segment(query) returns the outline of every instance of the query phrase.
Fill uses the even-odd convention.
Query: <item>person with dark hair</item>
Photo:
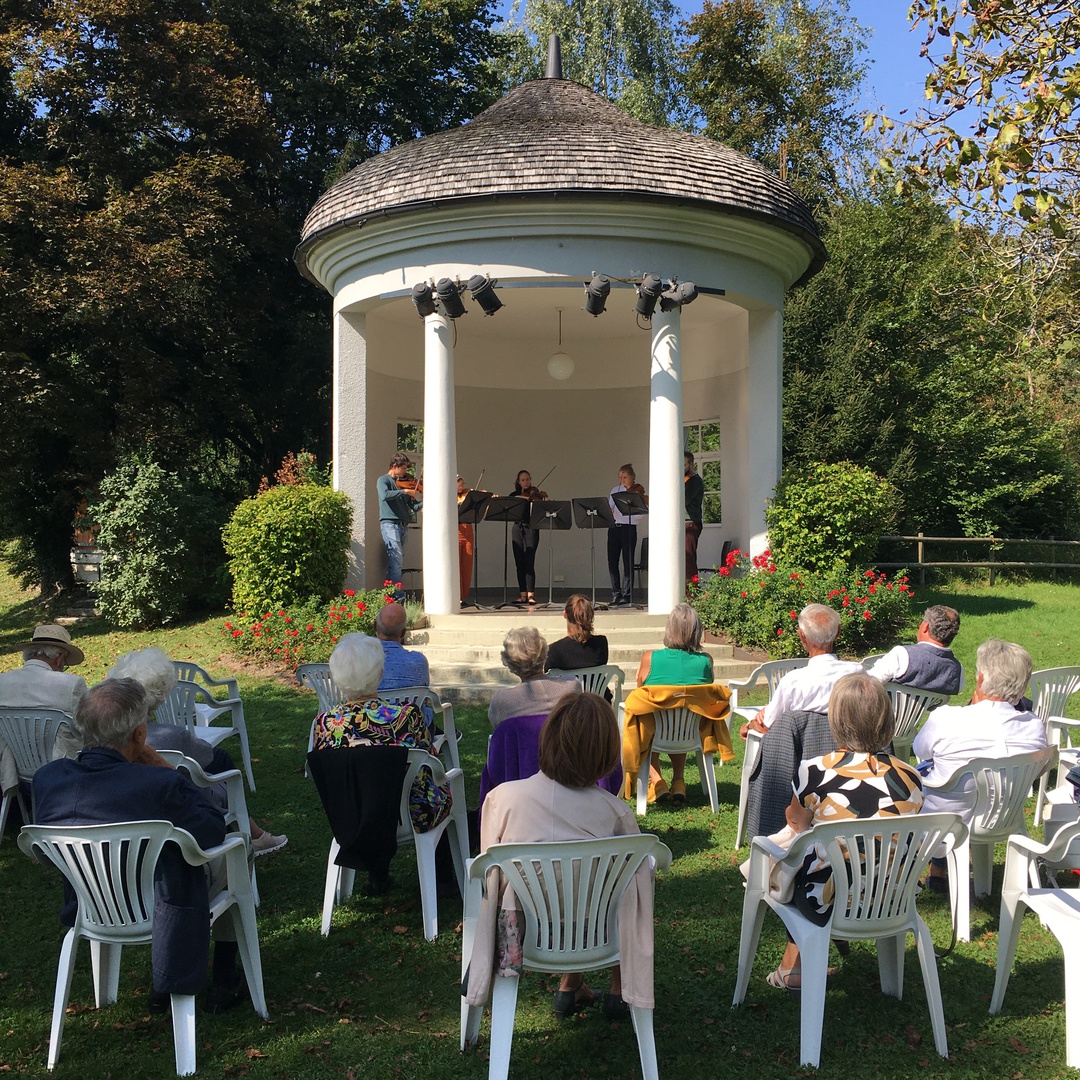
[[[703,527],[704,480],[697,474],[694,453],[684,450],[684,485],[685,521],[685,574],[687,582],[698,575],[697,551],[699,540]]]
[[[579,692],[566,695],[552,711],[540,733],[540,772],[526,779],[506,782],[491,790],[484,803],[481,824],[481,851],[501,843],[558,841],[629,835],[640,832],[633,811],[627,804],[596,784],[618,764],[620,745],[617,723],[610,705],[597,695]],[[653,934],[651,871],[644,864],[621,901],[619,919],[622,966],[612,969],[610,987],[604,1001],[605,1017],[614,1020],[628,1015],[628,1004],[648,1008],[653,1006],[652,938]],[[525,928],[512,890],[490,881],[481,911],[464,996],[471,1005],[482,1005],[489,999],[492,977],[520,973],[520,946],[515,959],[515,942]],[[592,1004],[595,998],[580,973],[564,973],[552,1007],[560,1020]]]
[[[636,484],[636,473],[631,463],[620,466],[618,473],[618,483],[611,490],[608,501],[615,523],[608,528],[607,555],[612,594],[611,607],[630,605],[631,601],[634,555],[636,551],[638,515],[626,515],[614,502],[614,495],[631,491],[645,491],[640,485]]]
[[[85,745],[77,759],[59,759],[40,767],[33,780],[37,825],[113,824],[130,821],[165,820],[189,832],[204,850],[221,843],[227,834],[223,812],[206,793],[195,786],[183,771],[175,770],[147,743],[147,692],[132,678],[110,678],[89,689],[78,705],[75,721]],[[219,891],[215,882],[208,883],[204,868],[189,865],[174,845],[166,845],[157,864],[152,952],[153,984],[149,1010],[163,1013],[168,1007],[170,994],[196,994],[205,981],[210,939],[209,894]],[[242,1001],[247,985],[236,965],[238,946],[226,936],[233,932],[231,919],[222,919],[214,927],[213,980],[208,1002],[209,1011],[220,1012]],[[61,921],[73,926],[75,914],[74,894],[66,889]]]
[[[519,604],[535,605],[535,559],[541,533],[529,525],[527,519],[523,521],[515,521],[512,532],[512,545],[519,588]],[[547,493],[533,487],[530,471],[521,469],[517,475],[513,491],[509,492],[509,497],[516,497],[531,501],[547,498]]]
[[[928,692],[953,695],[961,690],[962,666],[949,647],[959,630],[960,622],[959,614],[954,608],[936,604],[927,609],[917,629],[916,644],[896,646],[876,662],[868,671],[872,676],[882,682],[895,682]]]
[[[882,685],[864,672],[844,675],[833,685],[828,704],[828,724],[839,749],[801,762],[794,786],[795,791],[785,817],[794,833],[804,832],[816,823],[918,813],[923,805],[922,782],[914,767],[881,751],[893,741],[894,715]],[[821,927],[828,923],[833,902],[833,871],[824,850],[817,844],[808,853],[795,878],[792,904],[808,919]],[[790,938],[780,966],[766,977],[769,985],[782,990],[801,987],[798,948]]]
[[[377,482],[380,528],[387,555],[387,569],[386,578],[394,588],[394,598],[399,601],[404,598],[404,592],[400,585],[402,577],[402,568],[407,539],[407,527],[421,504],[422,498],[418,486],[410,490],[400,487],[398,482],[406,478],[411,461],[405,453],[397,452],[391,458],[387,474],[379,477]]]
[[[567,628],[567,635],[551,644],[548,649],[547,662],[549,670],[572,670],[602,666],[608,663],[608,642],[607,637],[593,634],[595,613],[593,605],[587,597],[581,594],[573,594],[564,605],[564,616]]]

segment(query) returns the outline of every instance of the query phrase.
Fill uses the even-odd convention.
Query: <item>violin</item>
[[[546,501],[550,498],[547,492],[534,485],[521,491],[517,497],[530,501]],[[553,466],[542,478],[540,484],[555,470],[556,466]]]
[[[422,480],[407,474],[406,476],[396,480],[397,487],[401,490],[422,494],[423,490],[423,485]]]
[[[644,499],[646,494],[644,486],[639,483],[634,483],[626,490],[629,492],[640,494]]]

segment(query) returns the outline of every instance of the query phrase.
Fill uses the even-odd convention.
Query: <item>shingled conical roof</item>
[[[305,269],[307,249],[321,237],[370,216],[401,213],[464,200],[566,196],[613,199],[635,196],[710,207],[720,212],[765,220],[800,236],[814,252],[810,274],[824,262],[824,251],[811,212],[793,189],[753,159],[711,139],[644,124],[578,83],[560,79],[542,79],[521,84],[466,125],[406,143],[363,162],[330,188],[317,202],[305,220],[296,261]]]

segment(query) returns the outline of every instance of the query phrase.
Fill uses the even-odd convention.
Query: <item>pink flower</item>
[[[782,636],[784,632],[785,631],[781,628],[776,631],[777,636]]]
[[[229,622],[225,622],[224,625],[226,629],[231,630],[233,629],[232,624]]]
[[[242,636],[242,631],[238,629],[232,631],[232,635],[234,638]]]
[[[875,577],[875,572],[872,570],[867,570],[863,576],[871,578]]]
[[[790,575],[790,579],[793,580],[799,580],[799,575],[795,572],[791,572]]]
[[[842,606],[846,608],[850,606],[850,599],[847,597],[845,597],[842,603]]]
[[[287,613],[283,610],[282,610],[278,612],[279,617],[285,617]]]
[[[794,620],[795,619],[797,619],[798,615],[797,616],[797,611],[793,609],[793,610],[790,611],[790,618]]]
[[[312,632],[314,628],[312,624],[307,624],[306,626],[306,630],[310,632],[311,630]]]
[[[287,616],[286,616],[284,620],[287,623],[291,623],[291,617]]]

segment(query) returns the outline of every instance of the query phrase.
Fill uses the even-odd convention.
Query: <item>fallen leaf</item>
[[[249,1048],[246,1052],[246,1057],[250,1060],[267,1058],[269,1055],[255,1048]]]
[[[1013,1048],[1017,1052],[1021,1054],[1026,1054],[1030,1052],[1029,1048],[1025,1046],[1014,1036],[1009,1036],[1009,1041]]]

